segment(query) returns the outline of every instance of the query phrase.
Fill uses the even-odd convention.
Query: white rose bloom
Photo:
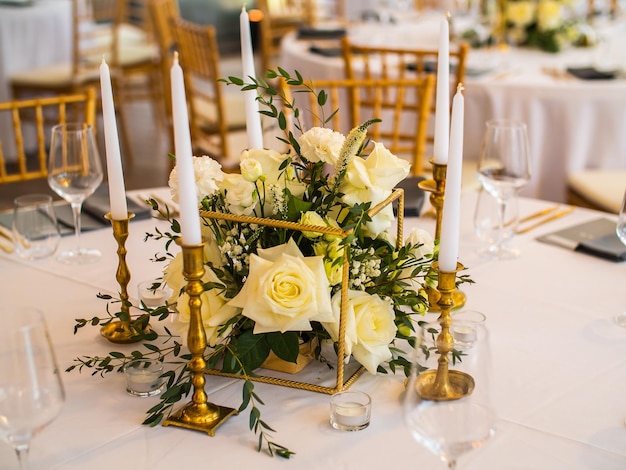
[[[210,196],[219,190],[219,184],[223,181],[225,174],[221,171],[221,166],[218,162],[207,156],[201,157],[193,157],[192,160],[197,191],[198,206],[205,196]],[[173,201],[178,203],[178,184],[177,169],[175,166],[170,174],[168,182],[171,192]]]
[[[348,300],[346,308],[346,331],[345,335],[346,355],[352,354],[356,360],[372,374],[376,374],[377,368],[381,363],[390,360],[392,356],[389,346],[396,334],[395,317],[391,301],[381,299],[377,294],[371,295],[362,291],[349,290],[348,295]],[[338,334],[341,298],[341,291],[332,298],[332,304],[335,321],[331,323],[322,324],[334,341],[338,341]]]
[[[523,27],[528,25],[535,19],[535,5],[534,1],[518,1],[512,2],[506,2],[506,19],[518,27]]]
[[[258,200],[258,196],[255,184],[246,180],[241,174],[234,173],[227,174],[221,187],[225,192],[225,200],[231,213],[238,215],[251,215],[256,207]]]
[[[419,259],[433,254],[434,250],[434,241],[431,235],[428,231],[418,228],[414,228],[405,240],[405,245],[411,244],[413,247],[412,251],[417,259]],[[416,246],[419,244],[423,245],[419,247]]]
[[[406,178],[410,172],[410,164],[409,162],[394,155],[381,143],[375,143],[374,148],[365,161],[367,167],[373,184],[387,190],[392,190],[398,183]]]
[[[320,161],[334,165],[336,164],[345,139],[344,135],[331,129],[318,127],[313,127],[307,131],[298,138],[301,154],[309,161],[314,163]]]
[[[393,212],[393,208],[391,204],[389,204],[382,209],[379,213],[372,217],[371,221],[365,223],[364,227],[364,231],[366,235],[374,239],[380,236],[384,236],[385,232],[391,228],[395,221],[395,217]]]
[[[240,165],[247,165],[244,160],[253,159],[262,167],[262,174],[265,178],[267,183],[273,183],[278,181],[281,170],[279,170],[280,166],[288,156],[271,149],[252,149],[243,151],[240,156]]]
[[[202,321],[206,334],[209,346],[215,346],[219,341],[228,335],[228,331],[223,332],[221,336],[218,333],[219,329],[229,320],[236,316],[238,311],[235,307],[228,305],[227,300],[217,289],[211,289],[202,293],[200,297],[202,302],[201,309],[201,315]],[[177,309],[179,314],[175,316],[174,323],[175,328],[180,331],[182,337],[186,340],[190,320],[189,297],[187,293],[183,293],[178,299]],[[207,269],[202,282],[219,282],[219,280],[212,270]]]
[[[537,7],[538,29],[542,31],[547,31],[557,29],[563,24],[563,17],[561,9],[561,2],[550,0],[544,0],[539,2]]]
[[[255,159],[250,157],[245,159],[240,162],[240,166],[241,174],[245,180],[255,183],[263,174],[263,169],[260,162]]]
[[[186,282],[183,275],[183,259],[182,252],[179,252],[168,264],[164,269],[163,278],[166,283],[173,291],[172,295],[168,301],[171,304],[175,303],[177,300],[182,288],[186,285]]]
[[[293,241],[264,251],[269,259],[251,254],[249,274],[243,287],[236,297],[229,302],[229,306],[240,307],[243,315],[255,321],[254,334],[278,331],[307,331],[312,329],[310,321],[331,321],[333,316],[330,301],[330,287],[324,270],[323,257],[304,257]],[[300,254],[297,256],[287,254],[296,250]]]
[[[311,225],[323,227],[328,226],[325,222],[324,218],[314,211],[306,211],[308,212],[302,213],[300,218],[299,223],[305,225]],[[306,238],[311,239],[315,239],[321,237],[323,234],[319,232],[315,232],[303,231],[302,233]]]

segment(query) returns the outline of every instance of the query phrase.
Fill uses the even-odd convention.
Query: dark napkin
[[[565,70],[570,74],[580,79],[586,80],[609,79],[614,79],[617,75],[615,71],[600,71],[592,67],[569,67]]]
[[[345,28],[320,28],[302,27],[298,29],[297,39],[302,39],[340,39],[344,37],[347,33]]]
[[[83,202],[83,211],[98,220],[101,220],[104,225],[109,225],[109,222],[103,216],[110,211],[109,189],[108,184],[104,183],[94,193]],[[140,220],[150,218],[151,214],[150,208],[146,205],[141,205],[133,200],[127,198],[127,207],[128,211],[136,214],[132,220]]]
[[[310,52],[327,57],[340,57],[342,54],[342,47],[320,47],[316,45],[311,45],[309,49]]]
[[[410,176],[400,182],[396,187],[404,189],[404,217],[417,217],[419,216],[425,201],[425,192],[417,186],[419,182],[425,179],[424,177],[416,176]],[[393,204],[394,214],[397,214],[397,203],[395,200]]]

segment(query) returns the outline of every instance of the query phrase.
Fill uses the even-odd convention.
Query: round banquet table
[[[7,4],[0,3],[0,102],[8,101],[12,99],[8,80],[10,76],[18,72],[42,66],[70,61],[72,44],[72,16],[70,0],[36,0],[31,3],[23,5]],[[14,150],[12,143],[11,121],[9,115],[1,114],[0,119],[0,136],[6,156],[10,158]]]
[[[521,194],[526,196],[561,202],[566,201],[566,176],[570,172],[588,168],[626,169],[626,80],[622,78],[602,80],[580,80],[566,73],[566,67],[592,66],[601,59],[615,67],[626,68],[626,22],[622,21],[604,30],[605,43],[595,48],[568,49],[556,54],[520,48],[498,51],[473,48],[468,56],[465,86],[465,114],[464,159],[477,161],[480,152],[484,125],[487,120],[497,118],[511,118],[527,122],[530,142],[533,178]],[[395,25],[371,23],[351,25],[348,30],[349,39],[356,43],[437,49],[438,31],[433,15],[429,17],[408,19]],[[298,70],[307,79],[337,79],[344,77],[342,57],[330,57],[310,51],[312,43],[321,48],[338,47],[334,42],[299,40],[294,33],[282,39],[280,66],[289,71]]]

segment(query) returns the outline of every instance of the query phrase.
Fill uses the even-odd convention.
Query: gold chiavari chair
[[[179,55],[179,61],[184,72],[186,92],[189,106],[190,131],[194,151],[207,153],[224,164],[224,159],[229,157],[229,131],[245,129],[245,105],[242,93],[223,93],[224,83],[220,82],[220,59],[215,29],[212,25],[198,25],[182,19],[172,19],[171,23],[173,35]]]
[[[14,141],[17,151],[16,155],[5,155],[3,143],[0,141],[0,183],[11,183],[47,177],[47,152],[49,128],[46,122],[64,123],[70,121],[77,121],[95,125],[96,95],[94,88],[87,88],[84,92],[67,95],[58,95],[41,98],[18,100],[0,103],[0,113],[10,113],[13,126],[13,133]],[[36,136],[36,145],[28,139],[32,135]]]
[[[422,175],[424,156],[431,104],[434,91],[434,78],[431,74],[423,77],[374,79],[352,78],[337,80],[311,80],[310,85],[317,91],[324,90],[328,97],[324,110],[324,115],[332,118],[327,124],[318,109],[318,102],[314,93],[301,93],[307,90],[306,86],[287,85],[284,81],[281,86],[286,100],[304,113],[313,115],[311,125],[329,127],[339,132],[346,134],[353,128],[369,119],[380,118],[383,122],[376,123],[368,129],[369,145],[365,150],[371,149],[374,141],[383,143],[387,149],[396,155],[408,159],[412,164],[412,175]],[[289,119],[293,121],[293,114],[286,110]],[[341,111],[333,115],[336,109]]]

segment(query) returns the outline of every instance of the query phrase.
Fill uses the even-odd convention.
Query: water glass
[[[50,195],[33,194],[18,197],[14,201],[14,208],[12,224],[16,252],[24,259],[32,260],[45,258],[55,253],[60,241],[60,235]]]
[[[485,324],[486,316],[481,312],[473,310],[460,310],[452,313],[452,324],[450,328],[450,331],[454,339],[454,347],[461,352],[471,348],[474,344],[478,337],[478,329]]]

